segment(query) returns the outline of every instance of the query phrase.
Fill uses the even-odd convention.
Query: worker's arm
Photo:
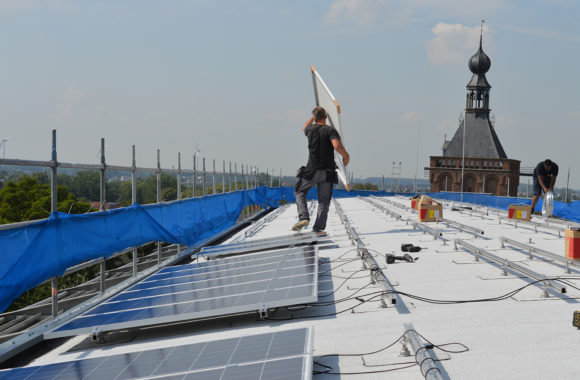
[[[552,176],[549,190],[552,191],[553,191],[557,176],[555,175],[553,176]]]
[[[309,118],[307,122],[306,122],[302,128],[303,133],[305,129],[305,128],[313,123],[315,119],[314,116],[310,118]]]
[[[332,139],[331,142],[334,148],[343,158],[343,163],[346,167],[347,166],[350,160],[350,156],[349,154],[344,147],[341,142],[340,139]]]
[[[540,185],[544,191],[545,192],[549,191],[548,190],[545,184],[544,183],[543,176],[539,175],[538,177],[538,181]]]

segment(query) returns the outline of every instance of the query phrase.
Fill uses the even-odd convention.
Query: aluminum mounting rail
[[[390,216],[398,220],[399,220],[403,219],[401,215],[383,206],[378,202],[372,199],[368,199],[367,197],[360,197],[360,196],[356,198],[358,198],[371,205],[375,208],[377,208],[385,213]]]
[[[407,218],[403,220],[405,220],[406,224],[410,224],[413,225],[414,229],[419,229],[428,234],[432,235],[436,239],[441,238],[442,234],[439,230],[435,229],[417,221],[410,219],[412,218]],[[378,197],[371,196],[371,199],[360,198],[373,206],[378,208],[398,220],[402,219],[401,215],[386,208],[375,201],[372,201]],[[440,239],[443,240],[445,243],[445,239]]]
[[[473,233],[476,239],[478,235],[484,235],[484,231],[480,229],[461,223],[443,218],[436,218],[438,223],[440,222],[445,224],[449,227],[451,226],[457,228],[460,232],[467,231]]]
[[[458,207],[451,205],[451,210],[460,212],[460,214],[467,214],[472,217],[473,217],[474,212],[478,217],[481,217],[481,219],[484,219],[484,216],[490,216],[489,211],[485,211],[477,209],[470,209]]]
[[[404,337],[404,342],[410,344],[415,354],[415,359],[420,368],[421,373],[425,378],[427,380],[443,380],[440,370],[437,366],[436,363],[441,361],[432,355],[433,350],[428,348],[416,331],[412,323],[404,323],[405,330]]]
[[[428,226],[423,223],[421,223],[408,217],[406,220],[407,224],[409,224],[413,225],[414,229],[419,229],[423,231],[425,233],[429,234],[433,236],[435,240],[439,239],[445,242],[447,240],[443,238],[442,239],[442,235],[441,231]]]
[[[575,227],[580,227],[580,223],[575,222],[563,219],[558,219],[550,217],[546,217],[548,218],[545,218],[546,223],[552,223],[558,225],[565,225],[567,229],[568,228]]]
[[[386,308],[389,303],[395,305],[397,301],[397,299],[394,294],[394,289],[388,280],[385,274],[372,254],[365,248],[363,243],[358,234],[351,224],[347,217],[338,203],[333,198],[333,202],[341,220],[344,225],[348,235],[353,244],[357,246],[357,251],[360,257],[371,272],[371,278],[381,286],[384,292],[381,297],[381,305]]]
[[[404,205],[397,202],[393,202],[389,200],[382,197],[371,196],[371,198],[384,202],[399,208],[408,211],[415,212],[417,211],[413,209],[409,206]]]
[[[557,281],[547,279],[544,275],[540,274],[522,266],[509,261],[491,253],[483,249],[470,244],[460,239],[454,239],[454,249],[457,250],[459,245],[466,249],[474,255],[476,261],[479,261],[479,256],[483,256],[487,259],[496,263],[502,265],[502,275],[507,275],[507,270],[508,268],[525,276],[534,280],[542,282],[544,292],[543,297],[550,297],[546,288],[550,288],[559,293],[566,294],[566,286],[565,286]]]
[[[244,234],[239,236],[231,242],[236,242],[252,236],[256,234],[260,230],[263,228],[265,224],[271,221],[281,214],[288,206],[288,204],[278,207],[275,211],[274,211],[269,214],[265,217],[252,224],[249,229],[244,232]]]
[[[516,219],[510,219],[506,216],[502,216],[498,215],[498,220],[501,225],[501,220],[505,220],[513,223],[514,227],[518,229],[518,224],[521,224],[525,226],[529,226],[533,227],[535,232],[538,232],[538,227],[541,228],[552,230],[558,233],[558,237],[562,238],[562,234],[566,229],[565,227],[561,227],[550,225],[545,223],[541,223]]]
[[[501,243],[501,247],[504,248],[506,243],[510,245],[518,247],[527,250],[529,255],[529,259],[533,259],[533,254],[552,260],[557,261],[561,263],[566,265],[566,273],[571,273],[570,266],[572,266],[580,270],[580,263],[572,259],[567,258],[539,248],[534,247],[528,244],[522,243],[512,239],[502,236],[499,238]]]

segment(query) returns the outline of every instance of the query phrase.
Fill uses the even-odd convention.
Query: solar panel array
[[[328,239],[327,235],[313,232],[303,233],[247,241],[216,245],[217,246],[204,247],[199,254],[192,255],[192,259],[199,255],[210,258],[214,257],[231,255],[254,251],[286,247],[292,247],[301,245],[314,243]]]
[[[146,379],[225,379],[310,379],[312,371],[312,328],[295,329],[178,346],[57,363],[39,366],[17,368],[0,372],[0,380],[32,379],[61,380]]]
[[[309,303],[317,301],[318,248],[313,245],[295,248],[261,252],[165,268],[106,301],[80,315],[45,335],[46,338],[69,336],[90,332],[95,328],[107,331],[243,313],[278,307]]]

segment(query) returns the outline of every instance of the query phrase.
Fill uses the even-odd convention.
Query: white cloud
[[[335,0],[331,5],[329,10],[325,16],[326,23],[330,25],[352,24],[364,27],[370,27],[376,25],[390,25],[404,23],[423,18],[460,18],[477,19],[491,15],[506,6],[506,1],[496,0],[440,0],[436,1],[430,0]]]
[[[382,12],[384,12],[389,2],[385,0],[337,0],[334,1],[325,17],[326,24],[335,25],[344,22],[353,23],[358,25],[367,27],[377,22]]]
[[[49,9],[67,9],[71,8],[72,4],[70,0],[0,0],[0,11],[31,11]]]
[[[415,123],[423,120],[423,115],[419,113],[412,111],[408,112],[405,112],[402,116],[402,122]]]
[[[577,36],[558,32],[550,29],[540,28],[524,28],[516,26],[511,25],[503,26],[505,29],[514,31],[521,34],[528,35],[536,37],[552,39],[566,41],[576,42],[580,42],[580,38]]]
[[[71,115],[76,104],[83,98],[84,98],[85,94],[82,90],[72,87],[68,87],[65,91],[62,102],[61,102],[58,115],[60,119],[68,119]]]
[[[480,30],[480,26],[469,27],[459,24],[447,24],[439,21],[432,30],[434,38],[428,42],[428,46],[427,55],[430,62],[437,65],[456,64],[465,64],[468,58],[475,53],[479,42]],[[488,48],[493,46],[493,32],[486,26],[484,26],[484,47],[487,47],[485,51],[494,50]]]

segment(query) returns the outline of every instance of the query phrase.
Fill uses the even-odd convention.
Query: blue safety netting
[[[237,220],[244,207],[256,204],[266,208],[279,206],[281,201],[295,202],[293,188],[286,187],[278,188],[259,187],[254,189],[187,199],[168,203],[148,205],[133,205],[128,207],[96,213],[71,215],[62,213],[53,213],[48,219],[17,228],[0,231],[0,311],[5,310],[21,293],[38,285],[50,278],[61,276],[67,268],[92,259],[108,257],[117,252],[153,241],[160,241],[191,246],[232,226]],[[497,197],[487,195],[463,193],[463,201],[471,203],[505,209],[512,203],[530,203],[530,199]],[[564,203],[554,201],[554,215],[571,220],[580,221],[580,202]],[[376,191],[348,191],[335,189],[332,194],[336,198],[363,196],[391,196],[395,193]],[[461,194],[453,193],[429,193],[434,198],[459,201]],[[316,189],[311,189],[308,199],[317,199]]]
[[[460,193],[454,193],[440,192],[438,193],[429,193],[425,194],[437,199],[443,199],[453,201],[461,201],[478,205],[507,210],[509,205],[516,204],[522,204],[531,205],[531,199],[525,198],[492,196],[483,194],[467,193],[463,193],[463,199]],[[569,203],[554,201],[553,208],[553,215],[560,218],[578,222],[580,222],[580,201],[576,201]],[[542,211],[542,198],[540,198],[535,208],[536,211]]]
[[[293,188],[276,188],[260,187],[254,189],[194,198],[161,204],[143,205],[136,204],[128,207],[96,213],[71,215],[63,213],[54,213],[46,220],[9,230],[0,230],[0,311],[5,310],[21,293],[38,285],[50,278],[61,276],[67,268],[92,259],[108,257],[117,252],[153,241],[160,241],[191,246],[230,227],[235,223],[244,207],[255,204],[265,207],[278,207],[281,201],[295,202]],[[391,193],[358,191],[348,192],[334,189],[334,197],[344,197],[376,195],[388,195]],[[309,199],[317,198],[316,188],[309,193]]]

